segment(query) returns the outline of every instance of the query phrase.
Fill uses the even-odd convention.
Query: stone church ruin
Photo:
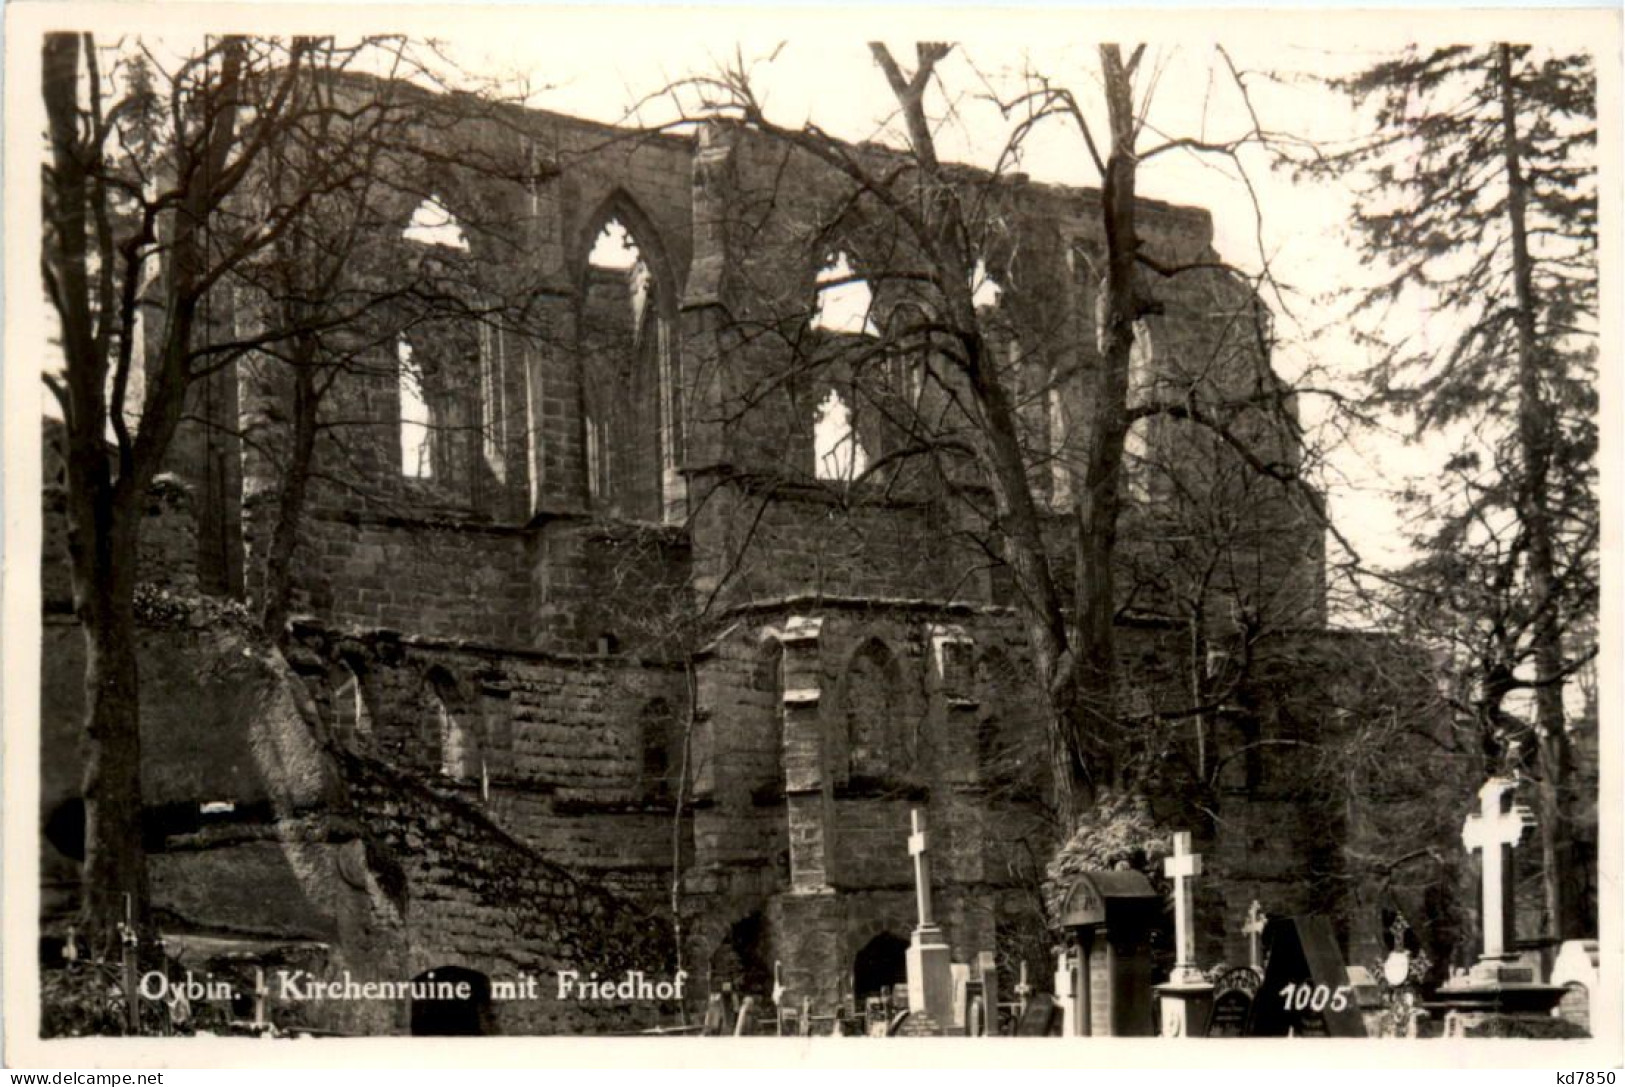
[[[259,594],[288,430],[286,367],[254,355],[202,381],[145,524],[142,669],[149,845],[156,908],[171,956],[241,983],[297,968],[320,978],[468,978],[474,996],[454,1009],[343,1002],[236,1009],[336,1033],[620,1031],[697,1021],[711,995],[755,996],[829,1024],[902,983],[916,900],[909,844],[911,809],[930,813],[934,915],[957,963],[993,952],[1000,991],[1052,976],[1040,885],[1055,838],[1044,700],[1035,685],[1011,579],[976,510],[984,485],[968,462],[926,471],[906,458],[910,418],[959,410],[927,359],[865,350],[915,302],[895,271],[909,256],[839,172],[742,125],[655,135],[517,107],[480,124],[424,134],[446,166],[373,242],[386,264],[458,260],[475,269],[463,317],[406,323],[332,382],[291,568],[291,634],[285,653],[269,652],[237,604]],[[1202,826],[1200,960],[1245,962],[1248,905],[1349,918],[1336,934],[1351,962],[1380,939],[1371,892],[1345,871],[1341,846],[1384,833],[1380,805],[1352,809],[1319,787],[1302,739],[1344,726],[1325,691],[1363,681],[1340,660],[1370,639],[1328,628],[1321,513],[1176,419],[1146,419],[1131,432],[1118,616],[1127,697],[1149,720],[1185,699],[1192,586],[1215,631],[1200,667],[1242,677],[1199,726],[1157,732],[1151,805],[1171,825]],[[994,221],[978,296],[1017,385],[1036,494],[1064,547],[1090,367],[1098,364],[1099,194],[962,168],[954,175]],[[1163,313],[1145,320],[1131,383],[1239,391],[1272,380],[1262,307],[1243,282],[1215,269],[1157,283]],[[62,944],[75,900],[80,657],[47,458],[43,840],[45,943]],[[1216,260],[1208,212],[1146,200],[1139,211],[1146,247],[1167,263]],[[645,1004],[553,999],[552,978],[561,971],[688,977],[684,999]],[[1283,474],[1300,466],[1298,437],[1263,420],[1238,420]],[[222,291],[210,334],[242,336],[256,325],[256,299]],[[1203,555],[1171,527],[1198,510],[1224,528],[1223,552]],[[528,180],[457,170],[473,155],[517,164]],[[538,999],[493,999],[492,987],[542,977]],[[875,164],[896,153],[865,144],[848,152]]]

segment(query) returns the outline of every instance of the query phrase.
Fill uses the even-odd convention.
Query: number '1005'
[[[1323,1012],[1329,1008],[1336,1013],[1348,1008],[1348,985],[1339,986],[1334,990],[1324,984],[1312,984],[1306,982],[1288,984],[1279,991],[1286,1010]]]

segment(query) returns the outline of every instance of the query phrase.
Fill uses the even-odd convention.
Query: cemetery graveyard
[[[1604,956],[1596,937],[1595,746],[1576,745],[1565,826],[1535,816],[1557,803],[1525,746],[1464,732],[1432,648],[1380,625],[1341,623],[1329,578],[1343,539],[1296,392],[1280,371],[1270,292],[1220,256],[1230,226],[1196,200],[1135,196],[1103,217],[1125,189],[939,161],[934,150],[780,128],[738,110],[647,129],[347,71],[312,83],[347,109],[390,117],[390,183],[330,206],[286,247],[172,307],[161,275],[131,280],[116,343],[133,388],[161,390],[164,315],[181,312],[207,366],[185,384],[132,515],[129,623],[129,875],[100,850],[106,765],[91,749],[102,642],[86,600],[83,479],[120,456],[59,412],[44,419],[38,922],[44,1035],[139,1033],[333,1037],[563,1034],[1233,1040],[1586,1038]],[[223,171],[253,181],[221,206],[238,229],[306,205],[281,193],[317,169]],[[322,310],[294,285],[322,282],[368,297],[357,315],[285,338],[278,323]],[[915,205],[977,221],[922,226]],[[70,98],[95,81],[45,82]],[[222,155],[262,146],[222,135]],[[336,258],[322,277],[292,264]]]

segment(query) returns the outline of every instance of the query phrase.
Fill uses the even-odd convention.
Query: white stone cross
[[[269,990],[267,985],[263,966],[256,965],[254,969],[255,977],[253,992],[253,1013],[252,1026],[258,1029],[263,1029],[269,1026],[268,1004]]]
[[[912,833],[909,838],[909,851],[914,860],[919,927],[926,928],[933,926],[929,861],[927,854],[927,839],[924,811],[914,808],[911,812]]]
[[[1201,975],[1195,961],[1194,913],[1194,879],[1202,873],[1201,856],[1191,852],[1191,833],[1177,831],[1173,836],[1174,853],[1164,861],[1164,874],[1173,880],[1175,885],[1176,962],[1170,981],[1175,984],[1200,979]]]
[[[1504,957],[1513,932],[1511,851],[1534,824],[1534,817],[1526,807],[1512,803],[1511,797],[1516,783],[1506,778],[1492,778],[1479,789],[1481,810],[1466,817],[1462,835],[1464,846],[1470,851],[1481,851],[1483,958]]]
[[[1241,931],[1248,936],[1249,964],[1255,970],[1262,970],[1262,949],[1261,938],[1268,918],[1256,898],[1250,905]]]

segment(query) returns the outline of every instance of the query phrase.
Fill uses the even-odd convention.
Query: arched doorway
[[[854,996],[860,1009],[867,997],[880,995],[884,989],[907,984],[906,952],[909,942],[889,932],[883,932],[872,939],[856,954],[854,961]]]
[[[458,966],[441,966],[414,977],[414,993],[420,992],[415,986],[424,985],[424,998],[414,997],[411,1002],[410,1034],[414,1036],[477,1036],[495,1033],[491,1019],[491,985],[488,977],[480,972]]]

